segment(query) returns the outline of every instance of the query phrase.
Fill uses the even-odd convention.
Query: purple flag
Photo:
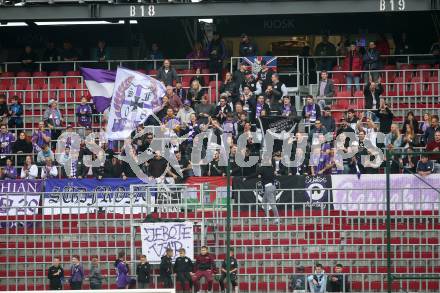
[[[86,84],[95,105],[97,111],[101,113],[110,106],[116,77],[116,72],[107,70],[99,69],[85,68],[81,68],[81,71]]]

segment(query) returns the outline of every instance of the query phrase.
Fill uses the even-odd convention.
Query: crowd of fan
[[[230,135],[230,153],[233,157],[237,151],[237,139],[243,133],[247,139],[246,149],[239,149],[247,159],[251,156],[260,155],[262,134],[257,139],[250,134],[254,131],[262,133],[257,119],[266,116],[278,116],[293,120],[300,118],[302,122],[294,137],[287,140],[292,146],[291,160],[303,156],[303,162],[296,167],[285,167],[282,163],[280,143],[274,145],[273,163],[276,175],[309,175],[351,173],[355,174],[376,173],[377,169],[367,162],[363,162],[363,157],[370,156],[372,160],[376,157],[374,149],[369,146],[392,149],[404,149],[409,153],[416,147],[425,147],[427,151],[440,151],[440,132],[437,115],[424,114],[422,123],[418,122],[413,112],[408,113],[402,128],[393,123],[394,116],[392,110],[381,96],[383,89],[380,75],[370,71],[364,77],[365,111],[357,112],[350,108],[339,122],[332,117],[331,100],[335,95],[335,85],[323,69],[315,97],[307,96],[301,113],[298,112],[285,84],[281,82],[278,74],[262,62],[260,71],[256,74],[249,71],[245,64],[240,64],[235,72],[227,72],[220,88],[219,102],[211,105],[204,87],[205,78],[200,74],[200,68],[209,65],[211,72],[222,73],[225,52],[224,45],[219,35],[214,33],[214,38],[207,48],[208,54],[203,53],[201,46],[196,46],[191,58],[209,57],[209,64],[198,64],[199,68],[191,80],[189,89],[185,89],[176,71],[169,60],[164,61],[156,76],[167,88],[161,107],[155,110],[158,120],[148,119],[145,124],[160,126],[173,135],[166,150],[175,153],[184,176],[180,177],[160,151],[155,151],[152,159],[140,166],[142,171],[149,176],[179,182],[190,176],[225,176],[226,168],[218,163],[225,152],[209,150],[204,140],[205,152],[212,162],[191,162],[191,151],[198,143],[196,135],[210,129],[219,143],[222,135]],[[105,129],[108,109],[101,117],[97,117],[93,102],[83,97],[75,112],[77,121],[65,121],[56,101],[51,100],[37,129],[28,137],[27,133],[13,130],[23,128],[24,109],[17,96],[11,98],[8,105],[5,95],[0,95],[0,115],[1,119],[0,152],[1,176],[6,179],[63,178],[118,178],[137,177],[129,164],[117,158],[121,144],[101,137],[97,141],[103,151],[95,155],[85,146],[84,139],[90,133]],[[361,56],[356,45],[349,46],[344,63],[348,83],[360,89],[361,76],[355,71],[364,69],[371,70],[378,69],[380,54],[374,43],[370,43]],[[408,154],[393,161],[392,172],[417,172],[423,176],[435,171],[435,164],[440,163],[440,155],[435,154],[425,158]],[[71,142],[66,142],[66,149],[61,153],[54,154],[57,140],[62,132],[77,132],[83,140],[80,149],[71,149]],[[132,141],[131,153],[135,158],[140,152],[149,151],[153,133],[148,133]],[[252,56],[257,53],[256,46],[243,34],[239,55]],[[233,160],[231,167],[231,176],[246,176],[256,173],[256,167],[241,167]],[[92,155],[93,159],[106,157],[101,166],[89,168],[83,162],[84,155]],[[70,43],[65,42],[63,60],[70,61],[78,59]],[[44,55],[51,60],[59,56],[52,42]],[[325,37],[315,51],[326,51],[334,47]],[[101,60],[106,60],[106,47],[103,41],[97,45]],[[343,133],[351,132],[356,134],[358,141],[352,146]],[[358,152],[350,158],[342,158],[340,150],[346,153]],[[23,64],[31,66],[35,58],[23,58]],[[377,140],[378,132],[385,133],[385,141]],[[296,145],[307,141],[307,147],[304,151]],[[143,131],[144,125],[140,125],[131,137]],[[97,119],[101,122],[100,127],[94,127]],[[25,54],[34,55],[28,47]],[[186,135],[185,141],[177,139]],[[160,53],[156,45],[155,52]]]

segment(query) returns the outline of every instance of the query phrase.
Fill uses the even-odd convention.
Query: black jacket
[[[160,276],[163,277],[168,277],[172,275],[173,271],[172,259],[169,257],[165,255],[166,256],[162,256],[160,266]]]
[[[350,292],[349,287],[348,281],[348,277],[343,275],[330,275],[329,277],[328,275],[327,286],[327,292]],[[332,281],[333,276],[334,277],[338,278],[336,282]],[[344,287],[345,285],[345,289]]]
[[[383,90],[383,86],[380,84],[378,84],[376,89],[374,93],[373,94],[370,90],[370,83],[369,83],[365,86],[364,90],[365,104],[365,109],[373,109],[373,98],[375,99],[376,103],[376,107],[374,110],[378,109],[379,108],[380,98],[381,93],[382,95]]]
[[[180,257],[180,256],[176,258],[173,269],[175,273],[183,273],[188,272],[188,273],[193,271],[193,264],[192,260],[188,257]]]
[[[151,267],[149,263],[147,262],[143,264],[141,263],[139,263],[136,268],[137,281],[141,283],[149,283],[150,281],[150,275]]]
[[[48,270],[48,277],[51,289],[54,290],[58,289],[58,290],[62,289],[62,280],[64,277],[64,271],[62,267],[60,265],[59,267],[51,266]],[[54,275],[59,271],[61,272],[58,275]]]
[[[176,81],[180,81],[180,80],[175,69],[171,67],[169,69],[167,73],[165,72],[165,68],[163,67],[161,67],[158,71],[156,78],[160,81],[161,81],[166,85],[173,85],[173,82]]]
[[[380,127],[379,131],[385,134],[390,132],[391,126],[394,116],[390,109],[387,107],[386,107],[384,112],[382,112],[379,110],[378,109],[375,113],[376,115],[379,119],[380,123]]]

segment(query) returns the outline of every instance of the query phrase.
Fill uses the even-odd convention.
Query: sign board
[[[153,223],[142,223],[141,228],[142,250],[142,254],[147,255],[147,260],[151,263],[160,263],[162,257],[165,253],[167,248],[170,248],[174,250],[173,261],[178,255],[180,247],[186,249],[186,256],[192,259],[194,258],[194,243],[193,222],[155,222]]]

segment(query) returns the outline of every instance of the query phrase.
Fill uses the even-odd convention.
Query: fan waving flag
[[[125,139],[129,137],[131,133],[138,125],[142,123],[153,113],[153,109],[161,105],[162,98],[166,92],[165,86],[159,81],[142,73],[122,68],[117,69],[116,77],[106,132],[108,139],[115,140]]]
[[[116,75],[116,71],[111,71],[100,69],[85,68],[81,68],[81,72],[87,87],[92,97],[97,111],[101,113],[111,105],[111,99],[113,94]]]
[[[277,57],[269,56],[252,56],[250,57],[243,57],[241,61],[242,63],[246,64],[246,70],[250,71],[255,77],[261,71],[262,65],[265,61],[267,67],[271,69],[275,72],[277,71]]]

